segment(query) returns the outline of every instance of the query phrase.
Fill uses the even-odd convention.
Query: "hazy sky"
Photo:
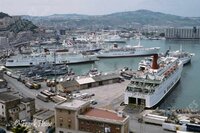
[[[196,16],[200,17],[200,0],[0,0],[0,12],[4,12],[8,13],[12,15],[30,15],[41,16],[55,14],[64,14],[75,13],[93,15],[109,14],[110,13],[125,11],[134,11],[140,9],[145,9],[166,13],[183,16]]]

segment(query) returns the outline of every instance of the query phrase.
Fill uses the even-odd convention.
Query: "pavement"
[[[91,94],[95,94],[96,95],[92,97],[87,100],[96,99],[94,100],[98,103],[93,106],[97,107],[104,108],[115,110],[124,110],[130,117],[129,125],[129,129],[135,133],[171,133],[171,132],[163,130],[161,126],[154,125],[143,123],[139,123],[138,120],[140,110],[136,110],[131,108],[125,108],[125,106],[120,106],[120,103],[122,103],[124,98],[124,91],[126,87],[130,81],[128,80],[123,81],[125,82],[120,83],[116,83],[92,88],[83,90],[80,91],[80,94],[85,93]],[[7,81],[8,82],[8,86],[19,93],[19,95],[28,97],[35,98],[36,108],[45,108],[49,109],[54,110],[55,103],[51,102],[44,102],[36,98],[36,95],[42,90],[47,89],[45,83],[41,83],[42,87],[40,90],[36,90],[27,88],[24,84],[6,75],[4,75],[4,77]]]
[[[90,98],[91,99],[95,99],[96,102],[97,100],[97,105],[94,106],[99,107],[101,107],[115,110],[116,109],[118,108],[120,103],[123,102],[124,96],[124,92],[126,88],[126,87],[130,81],[125,81],[125,82],[110,84],[102,86],[100,86],[88,89],[82,90],[79,92],[82,93],[94,94],[96,95]]]
[[[122,103],[124,98],[124,90],[125,90],[127,85],[129,84],[130,80],[125,80],[125,82],[112,84],[107,85],[103,86],[96,87],[88,89],[82,90],[80,91],[81,95],[83,93],[94,94],[96,95],[91,98],[87,100],[94,99],[96,100],[98,104],[94,105],[96,107],[105,108],[115,110],[122,110],[127,114],[128,114],[130,118],[129,123],[129,129],[135,133],[172,133],[169,131],[163,130],[161,126],[157,125],[148,124],[144,123],[139,123],[138,120],[139,116],[139,112],[141,112],[141,109],[132,108],[128,108],[124,106],[120,106],[120,103]]]
[[[45,108],[47,109],[54,110],[55,103],[51,102],[44,102],[39,99],[36,98],[36,95],[40,93],[40,91],[45,90],[43,89],[47,89],[43,83],[41,88],[43,88],[38,90],[32,89],[27,88],[24,84],[11,77],[10,77],[5,74],[4,73],[4,78],[7,80],[8,84],[8,85],[11,89],[12,90],[18,92],[19,92],[19,96],[34,98],[35,98],[36,108],[39,109]]]

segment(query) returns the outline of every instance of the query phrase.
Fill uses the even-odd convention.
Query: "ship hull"
[[[153,53],[151,54],[137,54],[139,55],[134,54],[120,55],[99,55],[96,57],[101,58],[117,58],[130,57],[138,57],[151,56],[157,53]]]
[[[123,51],[119,52],[121,51],[117,52],[119,51],[115,52],[110,52],[102,53],[96,56],[99,58],[113,58],[128,57],[135,57],[150,56],[156,54],[158,54],[159,50],[158,48],[150,48],[152,49],[144,50],[145,49],[141,50],[129,51],[125,52]]]
[[[66,65],[71,64],[72,64],[89,63],[94,62],[98,60],[99,59],[94,56],[90,56],[74,55],[70,55],[72,56],[66,55],[57,55],[56,59],[51,55],[47,55],[49,56],[41,57],[29,58],[21,56],[18,57],[18,56],[12,58],[6,61],[5,67],[29,67],[33,66],[47,63],[59,65],[66,64]]]
[[[92,63],[98,60],[99,59],[94,59],[96,60],[89,60],[85,61],[87,60],[84,61],[72,62],[60,63],[56,63],[56,65],[65,65],[63,64],[67,65],[78,64],[83,64]],[[8,64],[6,65],[5,66],[5,67],[10,68],[14,68],[19,67],[17,68],[24,67],[30,67],[34,65],[26,64]],[[40,64],[35,64],[38,65]]]
[[[186,57],[178,59],[181,60],[183,64],[184,65],[189,64],[191,61],[191,57]]]

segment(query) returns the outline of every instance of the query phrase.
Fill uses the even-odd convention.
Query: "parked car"
[[[90,104],[95,105],[97,104],[97,101],[95,99],[91,99],[93,100],[90,100]]]

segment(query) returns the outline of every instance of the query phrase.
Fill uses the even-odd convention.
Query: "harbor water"
[[[174,109],[179,108],[200,109],[200,84],[199,86],[200,79],[199,81],[200,73],[200,41],[194,41],[186,40],[182,41],[178,40],[141,40],[141,44],[145,47],[161,47],[160,52],[166,52],[166,50],[170,48],[172,50],[179,50],[181,45],[182,45],[182,49],[188,52],[194,53],[195,55],[192,59],[191,63],[184,66],[180,82],[178,84],[168,96],[162,101],[160,106],[158,107],[163,109],[174,108]],[[118,58],[102,59],[99,61],[95,62],[95,64],[84,64],[70,65],[71,69],[72,67],[76,74],[83,74],[87,73],[92,66],[97,67],[99,71],[106,72],[118,71],[124,67],[128,67],[131,69],[137,69],[139,61],[145,57],[130,57],[128,58]],[[128,40],[127,43],[129,45],[135,45],[137,44],[137,40]],[[126,44],[122,44],[120,45],[124,45]]]

